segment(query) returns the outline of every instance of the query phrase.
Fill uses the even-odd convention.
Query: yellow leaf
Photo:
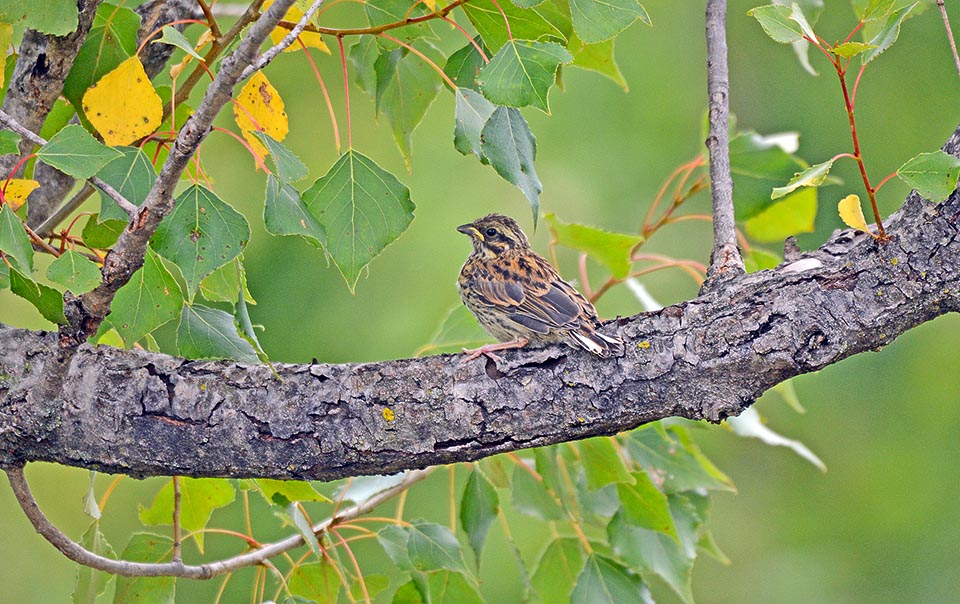
[[[10,45],[12,41],[13,29],[12,25],[5,23],[0,23],[0,57],[6,57],[7,49]],[[4,83],[5,70],[0,69],[0,87],[3,87]]]
[[[436,10],[436,0],[423,0],[425,5],[428,7],[431,12],[437,11]]]
[[[174,80],[178,78],[186,67],[195,60],[190,54],[186,54],[180,63],[172,66],[169,71],[170,78]],[[194,50],[199,53],[200,50],[215,40],[214,36],[209,29],[202,33],[194,47]]]
[[[329,48],[323,41],[319,33],[311,32],[302,32],[298,38],[305,46],[316,48],[331,55]],[[293,23],[299,22],[305,14],[294,4],[288,11],[282,21]],[[283,27],[276,27],[270,34],[271,41],[275,45],[279,43],[290,31]],[[284,50],[284,52],[290,52],[300,50],[300,44],[295,42]],[[274,0],[267,0],[261,8],[261,12],[266,11],[272,4]]]
[[[284,109],[284,103],[276,90],[269,82],[263,73],[258,70],[241,90],[234,105],[234,118],[244,137],[261,160],[267,155],[267,150],[252,132],[262,131],[279,141],[283,140],[288,132],[288,119]]]
[[[145,72],[140,59],[135,55],[124,61],[113,70],[105,75],[84,94],[82,105],[87,117],[101,135],[105,143],[111,146],[126,145],[154,132],[161,122],[163,110],[162,102]]]
[[[10,179],[4,187],[3,196],[7,204],[15,211],[22,206],[31,192],[40,186],[36,180],[24,179]]]
[[[851,228],[865,232],[870,232],[867,226],[858,195],[854,194],[850,194],[841,200],[838,205],[839,214],[844,223]]]

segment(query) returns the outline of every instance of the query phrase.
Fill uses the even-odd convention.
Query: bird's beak
[[[456,227],[459,232],[477,239],[483,242],[483,238],[479,230],[472,224],[466,224]]]

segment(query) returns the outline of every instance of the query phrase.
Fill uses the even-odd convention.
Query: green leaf
[[[374,27],[402,21],[406,19],[422,16],[430,12],[424,3],[413,0],[378,0],[374,2],[367,2],[363,5],[370,25]],[[407,43],[419,38],[435,36],[428,22],[413,24],[388,32],[393,36]],[[382,48],[396,48],[397,44],[391,41],[377,37],[376,41]]]
[[[939,150],[931,153],[922,153],[904,163],[897,171],[898,176],[912,188],[916,189],[920,195],[934,202],[940,202],[946,199],[957,187],[957,180],[960,175],[960,159]]]
[[[342,501],[351,501],[358,504],[362,504],[375,495],[397,486],[407,477],[405,471],[397,474],[387,475],[362,476],[354,478],[353,480],[337,489],[335,497]]]
[[[377,42],[376,36],[361,36],[359,41],[352,46],[349,52],[349,59],[354,68],[354,81],[359,88],[371,96],[375,96],[376,88],[376,79],[375,64],[380,54],[381,50]]]
[[[249,241],[250,230],[245,218],[211,191],[200,185],[192,185],[178,196],[173,211],[162,220],[149,243],[158,254],[174,263],[181,271],[187,284],[187,296],[191,299],[202,279],[216,269],[237,257]]]
[[[474,470],[470,475],[465,486],[460,508],[460,520],[464,530],[468,535],[470,544],[475,554],[478,568],[480,562],[481,554],[489,528],[499,511],[499,498],[495,488],[479,470]]]
[[[319,604],[336,604],[340,589],[340,581],[336,570],[329,562],[313,562],[296,566],[287,580],[287,587],[292,597]]]
[[[597,43],[611,39],[634,23],[638,19],[648,25],[652,25],[650,18],[643,6],[636,0],[606,0],[602,2],[595,0],[570,0],[570,7],[574,29],[578,36],[586,43]]]
[[[107,220],[103,222],[99,222],[99,216],[95,214],[89,217],[82,231],[82,239],[87,246],[98,249],[107,249],[114,245],[122,232],[127,227],[127,220]]]
[[[75,584],[71,597],[72,604],[96,604],[99,597],[106,591],[113,576],[103,571],[98,571],[83,565],[78,565]],[[79,544],[89,551],[107,558],[116,559],[116,553],[99,529],[99,521],[94,520],[82,536]]]
[[[584,566],[585,555],[578,539],[558,537],[551,542],[544,551],[538,562],[532,578],[532,583],[535,590],[540,597],[541,602],[568,602],[578,575]]]
[[[437,331],[427,344],[418,349],[414,354],[418,356],[448,352],[460,352],[462,348],[476,347],[490,340],[490,336],[480,327],[472,313],[463,305],[458,303],[447,314]]]
[[[559,64],[572,62],[573,58],[566,49],[555,43],[524,40],[512,40],[504,44],[488,64],[481,69],[478,82],[484,96],[495,104],[516,107],[534,106],[549,114],[548,92],[555,80]]]
[[[325,229],[327,236],[327,250],[346,282],[350,291],[354,291],[362,270],[408,227],[413,218],[414,204],[410,199],[409,190],[393,176],[361,153],[351,149],[340,158],[326,175],[320,178],[303,196],[311,212]]]
[[[565,37],[559,29],[547,19],[539,8],[522,9],[509,2],[498,2],[500,8],[491,0],[474,0],[461,6],[462,8],[491,52],[498,52],[510,39],[505,22],[504,15],[509,23],[509,30],[514,40],[538,40],[547,38],[565,41]]]
[[[157,254],[148,248],[143,265],[116,294],[106,321],[117,330],[127,347],[131,346],[153,330],[178,316],[183,304],[182,292],[176,280],[165,267]]]
[[[375,63],[376,81],[376,109],[378,113],[382,112],[390,122],[396,142],[404,158],[407,169],[411,171],[412,134],[439,93],[440,81],[438,75],[428,63],[405,48],[382,53]]]
[[[920,4],[920,2],[915,2],[910,5],[888,14],[885,22],[878,33],[870,40],[869,44],[875,47],[871,50],[861,55],[862,63],[865,65],[876,58],[892,45],[898,39],[902,22],[906,19],[910,12]]]
[[[97,9],[93,24],[78,53],[63,86],[63,96],[69,100],[78,111],[82,111],[82,98],[87,89],[122,62],[135,54],[138,44],[137,34],[142,19],[130,8],[103,3]]]
[[[615,59],[614,54],[615,38],[606,41],[593,44],[587,44],[575,36],[571,36],[567,49],[573,55],[573,66],[596,72],[608,78],[622,88],[624,92],[628,92],[629,87]]]
[[[275,168],[276,178],[285,183],[294,183],[301,180],[307,176],[308,170],[306,166],[296,155],[291,152],[281,143],[265,132],[259,131],[252,132],[267,149],[271,160]]]
[[[631,251],[644,242],[643,236],[614,233],[583,225],[566,223],[561,221],[552,214],[546,214],[546,218],[550,228],[557,242],[561,245],[587,253],[592,258],[608,267],[614,277],[622,279],[629,274],[631,266]]]
[[[483,57],[472,42],[450,55],[443,69],[444,73],[461,89],[468,89],[479,92],[477,81],[480,71],[485,64]],[[482,48],[489,59],[489,52],[484,46],[482,38],[478,36],[474,38],[474,42]]]
[[[419,586],[415,580],[410,580],[399,587],[395,593],[391,602],[393,604],[427,604],[425,597],[421,594]]]
[[[670,513],[668,498],[653,482],[645,471],[633,472],[634,484],[620,483],[617,487],[621,512],[624,520],[634,526],[660,532],[673,537],[679,544],[679,536]]]
[[[41,137],[48,140],[67,125],[76,114],[75,107],[63,98],[58,98],[54,103],[43,124],[39,133]]]
[[[0,0],[0,22],[7,23],[20,26],[56,36],[64,36],[76,30],[78,26],[78,7],[76,2],[72,0],[51,0],[35,3],[25,2],[21,0]]]
[[[734,491],[732,482],[704,456],[681,428],[675,427],[665,430],[653,426],[631,432],[627,442],[632,457],[636,463],[660,481],[665,492],[671,493],[701,489]]]
[[[13,266],[28,275],[32,274],[34,253],[29,237],[26,232],[20,219],[8,205],[4,204],[0,206],[0,250],[5,254],[7,258],[12,260]]]
[[[791,2],[790,6],[791,10],[789,16],[790,19],[798,24],[803,35],[812,40],[816,40],[817,37],[799,2]]]
[[[44,318],[53,323],[66,325],[67,321],[63,311],[63,298],[62,293],[46,285],[34,281],[14,268],[9,268],[10,290],[18,296],[25,299],[37,309]]]
[[[364,587],[371,600],[376,601],[377,595],[386,590],[390,585],[390,579],[387,575],[379,574],[372,574],[364,573],[364,575],[353,582],[350,587],[349,594],[352,599],[351,602],[357,603],[364,602]]]
[[[249,364],[257,364],[260,360],[252,345],[238,333],[233,315],[217,309],[199,305],[184,304],[181,313],[180,323],[177,330],[177,347],[180,355],[192,359],[228,359]]]
[[[99,142],[82,127],[78,125],[68,125],[60,131],[43,146],[37,152],[39,159],[51,166],[77,179],[84,180],[96,174],[106,165],[122,155],[119,151],[106,146]]]
[[[301,481],[288,481],[262,478],[252,480],[267,502],[272,505],[287,506],[292,502],[305,501],[331,503],[330,499],[315,490],[309,482]]]
[[[731,169],[734,182],[734,201],[737,221],[743,221],[757,215],[771,204],[770,193],[773,188],[788,180],[798,171],[808,166],[792,154],[799,143],[798,136],[794,133],[764,136],[752,131],[739,133],[732,138],[730,145]]]
[[[565,516],[563,511],[555,497],[550,494],[542,482],[538,480],[526,469],[517,466],[514,471],[512,481],[512,489],[511,493],[513,506],[518,512],[538,519],[551,521],[556,520],[563,520]]]
[[[477,591],[460,572],[444,571],[430,573],[425,582],[428,593],[425,600],[431,604],[484,604],[484,600]]]
[[[753,245],[750,251],[744,255],[744,261],[747,272],[750,273],[760,270],[776,268],[782,262],[783,258],[777,254]]]
[[[99,285],[102,280],[102,276],[98,267],[95,263],[78,252],[67,250],[58,258],[53,261],[48,268],[46,275],[49,280],[65,288],[75,295],[87,292]]]
[[[122,155],[102,168],[98,175],[102,180],[113,187],[130,202],[138,206],[145,200],[156,179],[156,172],[148,157],[141,149],[134,147],[115,147]],[[114,200],[105,194],[101,193],[100,221],[115,220],[129,221],[129,215],[118,206]]]
[[[206,300],[224,302],[232,304],[237,302],[240,289],[242,286],[245,301],[251,304],[257,304],[247,286],[245,268],[240,258],[219,268],[205,278],[200,284],[200,291]]]
[[[824,183],[835,160],[832,159],[825,162],[811,166],[800,172],[796,173],[786,185],[781,187],[775,187],[771,195],[771,199],[779,199],[801,187],[817,187]]]
[[[204,62],[204,58],[195,51],[192,43],[178,30],[174,26],[167,25],[162,28],[162,36],[158,39],[154,39],[150,44],[156,44],[158,43],[172,45],[182,50],[200,62]]]
[[[535,227],[539,216],[539,196],[542,189],[542,185],[536,173],[534,162],[536,154],[536,140],[522,114],[514,107],[498,107],[487,121],[481,133],[481,153],[500,176],[512,184],[516,185],[530,202]]]
[[[20,135],[9,130],[0,130],[0,155],[5,155],[19,153],[19,147]]]
[[[293,501],[285,507],[275,511],[275,514],[294,527],[308,546],[315,557],[322,559],[323,557],[318,538],[311,523],[307,518],[302,508]]]
[[[396,525],[388,525],[379,531],[377,534],[378,541],[391,561],[396,565],[399,570],[406,571],[413,570],[413,566],[410,559],[407,548],[407,543],[409,536],[409,532],[406,528]]]
[[[778,43],[789,44],[802,39],[803,33],[798,23],[790,18],[790,8],[782,5],[767,5],[754,8],[748,11],[747,15],[755,18],[769,37]]]
[[[161,577],[130,577],[118,576],[113,604],[174,604],[176,589],[176,578],[171,576]],[[172,542],[168,538],[150,533],[134,533],[120,557],[124,560],[137,562],[156,563],[169,561],[172,551]]]
[[[648,590],[639,577],[617,561],[597,554],[590,554],[587,558],[583,569],[577,579],[576,585],[570,597],[570,604],[620,604],[628,602],[645,602],[650,601]]]
[[[235,500],[236,490],[229,480],[217,478],[196,478],[182,477],[178,479],[180,487],[180,526],[186,532],[199,531],[207,526],[213,512],[230,504]],[[139,518],[146,525],[157,525],[172,524],[174,491],[172,480],[169,480],[155,497],[152,505],[148,508],[140,507]],[[196,542],[200,553],[203,553],[204,532],[195,532],[192,537]]]
[[[847,42],[828,49],[831,53],[839,57],[846,58],[850,58],[859,54],[863,53],[876,47],[870,44],[857,42]]]
[[[600,437],[580,441],[579,446],[581,459],[586,476],[589,489],[595,490],[612,483],[629,483],[634,480],[624,463],[612,441],[609,437]]]
[[[303,237],[310,243],[318,247],[322,247],[326,239],[324,227],[317,220],[304,203],[299,193],[292,185],[280,181],[272,175],[268,175],[267,180],[266,198],[264,208],[264,221],[267,232],[274,235],[299,235]]]
[[[774,203],[745,223],[745,231],[751,238],[764,242],[781,242],[788,236],[803,233],[814,232],[818,203],[817,188],[805,188],[794,192]]]
[[[455,92],[455,115],[456,123],[454,135],[454,145],[457,151],[464,155],[472,153],[485,163],[486,159],[482,152],[482,139],[481,134],[485,125],[497,108],[479,93],[467,88],[458,88]]]
[[[408,529],[407,549],[410,561],[413,567],[422,571],[429,571],[443,569],[461,572],[467,572],[466,566],[459,541],[449,528],[436,524],[423,521],[414,521]]]

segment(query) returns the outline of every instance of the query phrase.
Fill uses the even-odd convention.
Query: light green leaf
[[[301,564],[295,567],[287,580],[287,587],[292,597],[317,604],[336,604],[340,588],[340,583],[337,571],[330,563],[325,561]]]
[[[756,246],[753,246],[749,252],[744,254],[744,261],[747,272],[750,273],[760,270],[776,268],[783,260],[782,256]]]
[[[87,89],[127,59],[136,53],[138,42],[137,35],[141,20],[139,16],[129,8],[103,2],[97,9],[93,24],[78,53],[63,86],[63,96],[69,100],[78,111],[82,110],[82,98]]]
[[[514,40],[530,40],[553,39],[564,41],[567,39],[559,29],[546,18],[540,8],[522,9],[509,2],[498,2],[500,8],[491,0],[474,0],[461,6],[490,51],[495,53],[511,39],[507,32],[504,16],[510,25],[510,32]]]
[[[608,78],[622,88],[624,92],[628,92],[629,87],[615,59],[614,54],[615,39],[593,44],[586,44],[576,36],[572,36],[567,47],[573,57],[573,66],[596,72]]]
[[[732,481],[708,460],[680,427],[673,427],[667,430],[653,426],[631,432],[627,444],[632,457],[638,465],[662,482],[662,489],[668,493],[682,492],[700,489],[734,491]]]
[[[670,513],[668,498],[653,482],[645,471],[633,472],[634,483],[618,483],[617,488],[620,504],[620,508],[624,520],[634,526],[660,532],[673,537],[679,544],[679,536]]]
[[[267,180],[266,198],[264,208],[264,220],[266,231],[274,235],[299,235],[303,237],[310,243],[321,248],[326,239],[325,230],[301,199],[300,193],[291,185],[280,181],[272,175],[268,175]]]
[[[833,47],[828,50],[835,55],[844,58],[850,58],[859,54],[863,53],[876,47],[870,44],[858,42],[846,42]]]
[[[589,44],[594,44],[611,39],[634,23],[638,19],[648,25],[652,25],[650,18],[643,6],[636,0],[570,0],[570,8],[574,30],[583,41]]]
[[[106,321],[115,328],[129,348],[153,330],[176,317],[180,312],[183,302],[182,292],[176,280],[165,267],[157,254],[148,248],[143,265],[116,294]]]
[[[403,21],[409,18],[422,16],[430,12],[424,3],[413,0],[378,0],[374,2],[367,2],[363,4],[367,17],[371,26],[378,26]],[[409,43],[418,38],[435,36],[428,22],[413,24],[388,32],[402,41]],[[383,48],[397,48],[397,43],[378,37],[375,41]]]
[[[612,483],[632,483],[634,479],[625,465],[612,441],[609,437],[598,437],[581,441],[578,446],[581,454],[581,460],[586,477],[589,490],[595,490]]]
[[[864,65],[876,58],[892,45],[898,39],[902,22],[906,19],[910,12],[920,4],[920,2],[915,2],[910,5],[888,14],[884,24],[876,35],[868,43],[875,47],[868,52],[861,55],[861,58]]]
[[[78,26],[78,5],[72,0],[47,0],[43,2],[31,3],[20,0],[0,0],[0,22],[21,26],[56,36],[64,36],[76,30]]]
[[[790,6],[791,10],[789,18],[798,24],[804,36],[805,36],[811,40],[816,40],[817,37],[811,25],[807,19],[800,5],[796,2],[792,2]]]
[[[162,28],[162,35],[159,39],[155,39],[150,43],[155,44],[160,43],[174,46],[182,50],[200,62],[204,62],[204,58],[195,51],[192,43],[178,30],[174,26],[167,25]]]
[[[480,71],[485,64],[483,57],[473,43],[469,43],[462,48],[450,55],[443,69],[444,73],[461,89],[465,88],[475,91],[480,91],[477,81]],[[482,38],[478,36],[474,38],[474,42],[481,47],[489,59],[489,52],[484,46]]]
[[[78,252],[67,250],[58,258],[53,261],[48,268],[46,275],[49,280],[65,288],[75,295],[90,291],[100,284],[102,277],[100,270],[95,263]]]
[[[229,480],[216,478],[196,478],[182,477],[178,479],[180,486],[180,525],[185,532],[199,531],[207,526],[213,512],[232,503],[236,496],[236,490]],[[146,525],[159,525],[172,524],[174,492],[172,480],[169,480],[155,497],[153,502],[149,508],[140,507],[139,518]],[[203,553],[204,532],[195,532],[193,537],[197,544],[199,551]]]
[[[9,268],[10,290],[16,295],[26,300],[36,308],[44,318],[53,323],[65,325],[67,321],[63,311],[63,298],[62,293],[46,285],[34,281],[28,276],[24,275],[14,268]]]
[[[414,568],[423,571],[429,571],[443,569],[459,572],[467,572],[466,566],[459,541],[449,528],[436,524],[423,521],[414,521],[408,529],[407,549],[410,561]]]
[[[619,562],[598,554],[590,554],[587,558],[583,569],[577,579],[576,585],[570,597],[570,604],[622,604],[628,602],[652,602],[647,589],[640,578]]]
[[[408,170],[412,169],[411,159],[412,149],[412,134],[439,93],[440,87],[440,79],[438,75],[428,63],[406,49],[397,49],[389,52],[382,53],[375,63],[376,81],[376,108],[378,113],[382,112],[390,122],[396,142],[403,156]],[[426,52],[428,56],[435,53]]]
[[[180,323],[177,330],[177,347],[180,355],[192,359],[228,359],[250,364],[257,364],[260,360],[252,345],[238,333],[233,315],[217,309],[199,305],[184,304],[181,313]]]
[[[770,195],[772,189],[788,180],[798,171],[808,166],[793,155],[798,144],[798,136],[794,133],[764,136],[752,131],[739,133],[731,139],[730,146],[731,170],[734,182],[734,200],[737,221],[746,220],[758,214],[771,204]]]
[[[458,303],[446,315],[438,330],[428,343],[417,350],[415,356],[448,352],[460,352],[462,348],[468,348],[475,347],[490,341],[490,336],[480,327],[472,313],[463,305]]]
[[[275,177],[285,183],[294,183],[303,179],[308,175],[308,170],[305,164],[294,154],[281,143],[265,132],[255,130],[252,134],[258,138],[267,149],[271,160],[275,168]]]
[[[512,40],[504,44],[488,64],[481,69],[478,82],[484,96],[495,104],[516,107],[534,106],[549,114],[548,92],[555,80],[559,64],[572,62],[573,58],[566,49],[555,43],[524,40]]]
[[[454,145],[457,151],[465,155],[472,153],[482,161],[487,161],[482,152],[482,141],[481,134],[484,126],[497,108],[479,93],[467,88],[458,88],[455,92],[455,115],[456,123],[454,135]]]
[[[551,542],[544,551],[539,560],[531,580],[536,593],[540,596],[541,602],[568,602],[576,580],[584,565],[585,555],[579,541],[573,538],[558,537]]]
[[[539,216],[539,197],[542,187],[533,163],[536,156],[536,140],[522,114],[514,107],[498,107],[487,121],[481,133],[481,152],[500,176],[512,184],[516,185],[530,202],[535,227]]]
[[[353,502],[357,504],[362,504],[372,497],[402,483],[406,476],[406,471],[397,474],[387,475],[359,476],[337,489],[335,496],[338,500]]]
[[[376,80],[375,63],[381,51],[375,36],[361,36],[359,41],[351,47],[348,57],[354,68],[354,81],[359,88],[371,96],[375,96],[376,88]]]
[[[206,300],[235,304],[238,299],[240,288],[243,287],[244,299],[247,303],[257,304],[249,290],[247,284],[245,268],[242,262],[242,258],[238,257],[235,261],[219,268],[205,278],[200,284],[200,291]]]
[[[405,571],[414,570],[408,553],[407,544],[409,536],[409,529],[397,525],[388,525],[379,531],[377,534],[378,541],[391,561],[396,565],[399,570]]]
[[[361,153],[351,149],[340,158],[326,175],[320,178],[303,196],[305,203],[326,231],[327,239],[326,249],[353,293],[362,270],[408,227],[413,218],[414,204],[410,199],[409,190],[393,176]]]
[[[426,579],[418,588],[422,589],[424,582],[429,595],[425,596],[425,601],[431,604],[484,604],[484,600],[477,591],[460,572],[444,571],[430,573]],[[393,604],[398,604],[396,599]]]
[[[106,165],[122,155],[119,151],[106,146],[99,142],[82,127],[78,125],[68,125],[60,131],[43,146],[37,152],[39,159],[51,166],[75,178],[84,180],[96,174]]]
[[[113,576],[102,571],[98,571],[83,565],[78,565],[75,584],[71,597],[72,604],[96,604],[99,597],[106,591]],[[79,544],[89,551],[107,558],[116,559],[116,553],[99,529],[99,521],[94,520],[82,536]]]
[[[14,266],[27,275],[32,275],[34,252],[29,238],[20,219],[8,205],[4,204],[0,206],[0,249],[12,262]],[[1,260],[0,264],[4,264]]]
[[[113,604],[175,604],[176,577],[129,577],[119,576],[117,580]],[[150,533],[135,533],[131,537],[126,547],[121,555],[121,559],[136,562],[157,563],[169,561],[172,551],[172,541],[166,537]]]
[[[19,147],[20,135],[9,130],[0,130],[0,155],[5,155],[19,153]]]
[[[957,187],[957,180],[960,175],[960,159],[939,150],[931,153],[922,153],[904,163],[897,171],[899,177],[922,196],[934,202],[940,202],[946,199]]]
[[[474,551],[478,568],[482,551],[490,525],[497,516],[500,508],[498,494],[493,486],[480,471],[475,469],[471,473],[465,486],[460,508],[460,519],[462,527],[468,536],[471,547]]]
[[[101,179],[113,187],[130,202],[138,206],[145,200],[156,179],[156,172],[148,157],[141,149],[134,147],[115,147],[123,155],[109,163],[97,174]],[[125,211],[121,209],[113,199],[106,195],[101,193],[100,221],[113,220],[129,221],[129,217]]]
[[[564,512],[557,501],[547,490],[542,482],[537,480],[529,471],[518,466],[514,471],[512,481],[512,489],[511,493],[513,506],[520,513],[543,520],[561,520],[565,518]]]
[[[781,242],[788,236],[803,233],[813,232],[818,205],[818,198],[817,189],[812,187],[798,190],[770,205],[764,210],[745,223],[745,231],[751,238],[764,242]]]
[[[897,0],[851,0],[850,4],[859,20],[864,21],[870,21],[883,18],[892,8]]]
[[[747,15],[755,18],[769,37],[779,43],[788,44],[802,39],[802,31],[798,23],[790,18],[791,11],[787,6],[777,5],[765,5],[748,10]]]
[[[561,245],[587,253],[592,258],[608,267],[615,278],[624,278],[628,275],[632,265],[630,257],[633,249],[642,244],[644,240],[643,236],[614,233],[583,225],[566,223],[559,220],[552,213],[545,216],[557,242]]]
[[[315,490],[309,482],[303,481],[288,481],[262,478],[252,480],[260,493],[269,504],[285,507],[292,502],[304,501],[313,502],[317,501],[331,503],[330,499]]]
[[[161,221],[150,242],[151,247],[161,256],[173,262],[181,271],[187,284],[187,296],[191,299],[202,279],[216,269],[237,257],[243,250],[250,238],[250,230],[245,218],[211,191],[201,185],[191,185],[178,196],[173,211]]]
[[[796,173],[786,185],[781,187],[775,187],[771,195],[771,199],[779,199],[801,187],[817,187],[824,183],[830,171],[835,160],[832,159],[825,162],[811,166],[800,172]]]

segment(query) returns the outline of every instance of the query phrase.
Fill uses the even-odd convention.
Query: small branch
[[[338,37],[365,35],[376,35],[394,29],[410,25],[426,22],[431,20],[445,17],[457,7],[466,4],[472,0],[455,0],[454,2],[432,13],[372,27],[358,28],[331,28],[309,25],[305,27],[303,31]],[[292,23],[281,21],[278,26],[290,29],[294,27]]]
[[[297,534],[234,557],[211,563],[199,565],[185,565],[180,561],[164,563],[145,563],[111,559],[90,551],[68,537],[48,519],[38,505],[25,478],[22,467],[5,468],[13,492],[23,511],[37,532],[66,557],[82,565],[116,575],[132,577],[147,577],[170,576],[195,579],[206,579],[236,571],[241,568],[262,564],[269,559],[304,545],[303,536]],[[375,494],[354,506],[340,512],[313,526],[314,533],[321,534],[346,521],[352,520],[371,511],[409,488],[429,475],[430,470],[415,470],[409,472],[399,484]]]
[[[960,76],[960,56],[958,52],[955,40],[950,23],[949,17],[945,5],[944,0],[937,0],[937,4],[940,11],[945,28],[959,78]]]
[[[727,62],[727,49],[725,32],[726,0],[708,0],[706,11],[707,65],[709,108],[709,132],[706,142],[710,155],[710,171],[714,221],[714,242],[707,282],[703,283],[706,290],[720,283],[745,273],[744,263],[737,245],[733,199],[733,188],[729,152],[729,82]]]
[[[240,81],[244,80],[250,76],[255,72],[261,70],[282,52],[296,41],[313,16],[325,0],[315,0],[303,16],[285,37],[277,44],[264,53],[252,64],[247,67],[240,75]]]
[[[172,555],[172,560],[176,563],[182,563],[182,553],[181,516],[181,494],[180,481],[179,477],[175,476],[172,479],[173,498],[172,525],[173,538]]]
[[[210,29],[210,31],[216,39],[219,39],[222,35],[215,17],[205,0],[197,0],[201,10],[202,11]]]
[[[37,231],[41,236],[47,236],[52,234],[57,225],[61,223],[68,216],[82,205],[95,191],[94,187],[86,182],[83,187],[72,198],[62,205],[42,223],[38,226]]]

